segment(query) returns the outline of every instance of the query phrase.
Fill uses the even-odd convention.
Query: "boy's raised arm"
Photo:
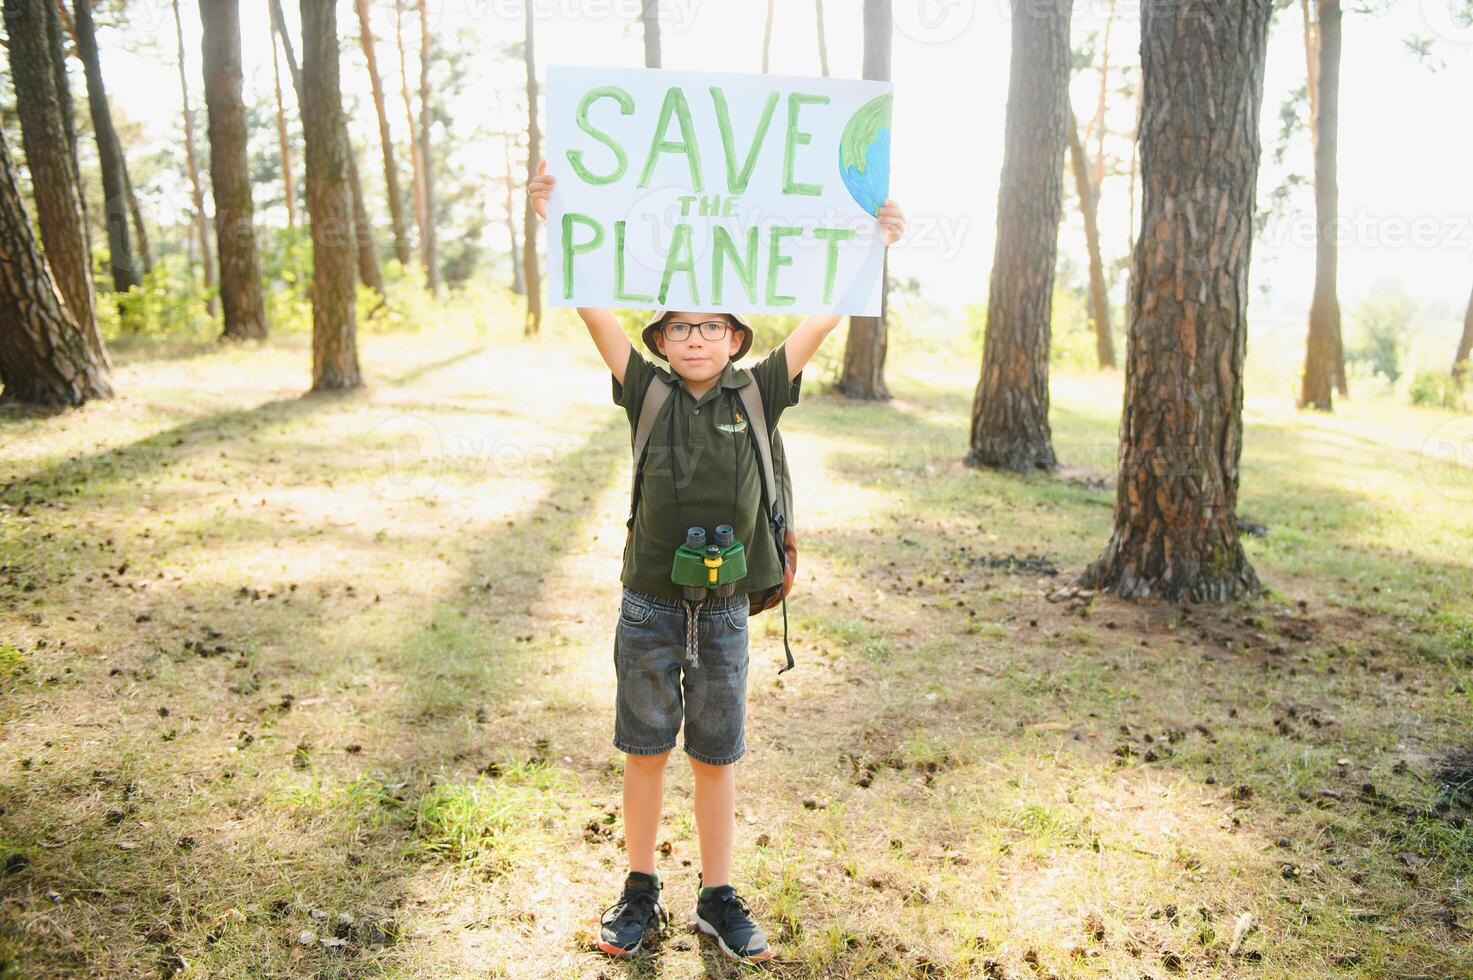
[[[617,318],[608,309],[578,307],[578,311],[600,353],[617,381],[622,385],[628,360],[633,348]]]
[[[618,321],[609,310],[601,308],[580,308],[578,312],[585,323],[596,346],[617,381],[622,384],[632,346]],[[547,164],[545,159],[540,162],[538,175],[529,182],[527,190],[536,213],[545,220],[547,203],[556,178],[547,173]]]

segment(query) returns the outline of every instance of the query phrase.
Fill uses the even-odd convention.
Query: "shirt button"
[[[693,412],[693,414],[698,415],[699,413],[699,409],[695,409]]]

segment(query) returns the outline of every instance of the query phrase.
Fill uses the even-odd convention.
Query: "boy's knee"
[[[694,771],[698,774],[718,774],[731,768],[735,763],[715,764],[706,762],[688,754],[687,757]]]

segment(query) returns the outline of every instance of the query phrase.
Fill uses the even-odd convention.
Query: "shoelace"
[[[720,899],[722,923],[723,928],[728,924],[728,920],[735,910],[748,922],[752,922],[751,910],[744,899],[738,893],[732,892]]]
[[[647,921],[652,915],[661,923],[668,922],[668,914],[658,902],[657,892],[651,889],[624,893],[620,899],[605,909],[600,918],[604,920],[610,912],[618,910],[611,924],[615,924],[627,918],[637,917]]]

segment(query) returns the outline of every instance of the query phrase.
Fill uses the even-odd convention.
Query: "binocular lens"
[[[700,527],[689,527],[687,533],[687,537],[686,546],[694,550],[700,551],[704,549],[706,541],[706,533],[704,528]]]
[[[715,542],[719,547],[724,548],[728,546],[732,543],[734,536],[734,530],[731,525],[723,524],[715,527]]]

